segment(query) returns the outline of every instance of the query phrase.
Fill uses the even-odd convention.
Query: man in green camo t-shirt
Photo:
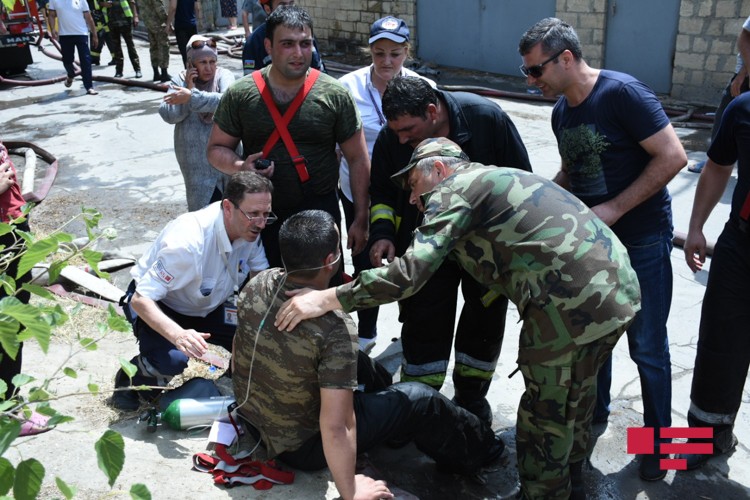
[[[347,247],[358,253],[364,249],[368,239],[369,201],[368,193],[370,162],[358,109],[351,94],[334,78],[310,68],[313,48],[313,25],[309,14],[298,6],[288,5],[275,8],[266,21],[266,50],[272,55],[273,63],[260,70],[261,82],[256,82],[252,76],[240,79],[224,93],[214,116],[214,124],[208,144],[207,157],[215,168],[229,175],[239,170],[252,170],[270,179],[274,186],[273,210],[280,220],[263,237],[264,248],[271,267],[281,267],[278,246],[278,231],[282,222],[292,215],[306,209],[322,209],[333,215],[339,227],[341,218],[337,191],[339,179],[339,161],[337,145],[349,164],[351,171],[350,183],[354,199],[355,219],[347,231]],[[317,78],[296,112],[288,121],[287,127],[290,139],[299,155],[290,153],[286,140],[279,136],[278,129],[259,88],[263,86],[270,93],[281,120],[312,78]],[[273,162],[268,168],[258,168],[261,157]],[[241,140],[245,156],[241,158],[234,152]],[[279,138],[269,150],[266,146],[269,137]]]
[[[594,402],[596,373],[640,307],[640,288],[624,247],[611,230],[577,198],[547,179],[515,169],[490,167],[471,162],[456,144],[445,138],[424,140],[415,150],[408,165],[393,176],[395,181],[412,192],[410,202],[425,212],[425,222],[416,232],[408,251],[387,266],[362,272],[354,282],[334,288],[298,294],[279,309],[276,319],[277,328],[291,330],[300,321],[340,307],[348,311],[403,299],[417,292],[443,260],[453,257],[475,280],[514,302],[524,323],[520,334],[518,364],[526,385],[517,414],[518,469],[525,498],[568,499],[573,491],[583,492],[579,466],[586,455]]]

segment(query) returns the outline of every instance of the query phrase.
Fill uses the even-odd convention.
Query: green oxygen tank
[[[165,423],[174,430],[183,430],[199,426],[210,426],[215,420],[226,419],[228,415],[228,406],[236,401],[232,396],[220,396],[218,397],[196,398],[189,398],[177,399],[170,404],[161,415],[161,421]]]

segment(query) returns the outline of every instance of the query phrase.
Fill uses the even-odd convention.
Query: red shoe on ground
[[[53,429],[47,425],[50,418],[36,412],[32,412],[31,416],[26,420],[22,421],[20,436],[30,436],[46,432]]]

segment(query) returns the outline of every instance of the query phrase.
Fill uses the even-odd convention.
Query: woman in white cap
[[[171,87],[160,106],[159,113],[166,123],[175,124],[174,139],[174,149],[185,182],[188,210],[193,211],[200,209],[212,202],[220,199],[227,176],[212,167],[206,157],[206,147],[212,126],[213,116],[223,92],[234,82],[235,78],[229,70],[217,67],[218,56],[215,41],[197,34],[189,39],[187,46],[187,68],[172,79]]]
[[[372,60],[372,64],[342,76],[339,80],[352,94],[360,112],[363,124],[369,153],[372,157],[373,146],[380,130],[387,123],[382,111],[381,98],[389,81],[396,76],[421,76],[402,66],[409,56],[410,42],[410,31],[404,20],[390,16],[377,20],[372,25],[368,42]],[[358,312],[358,325],[361,348],[367,352],[374,344],[377,332],[376,327],[378,308]],[[353,208],[352,195],[349,185],[349,166],[343,157],[340,166],[340,197],[348,227],[353,219]],[[356,277],[360,271],[371,267],[368,255],[370,251],[366,250],[352,257]],[[425,78],[434,88],[436,82]]]

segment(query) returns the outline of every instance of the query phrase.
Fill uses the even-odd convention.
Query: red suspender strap
[[[740,212],[740,217],[743,221],[747,222],[750,221],[750,193],[749,191],[747,195]]]
[[[307,182],[310,178],[306,165],[305,157],[301,156],[288,131],[288,125],[306,97],[320,74],[320,70],[310,69],[303,86],[297,94],[282,118],[275,104],[271,93],[260,71],[254,71],[252,75],[260,94],[270,113],[275,125],[274,129],[263,148],[263,158],[267,158],[270,152],[280,137],[291,157],[301,182]]]

